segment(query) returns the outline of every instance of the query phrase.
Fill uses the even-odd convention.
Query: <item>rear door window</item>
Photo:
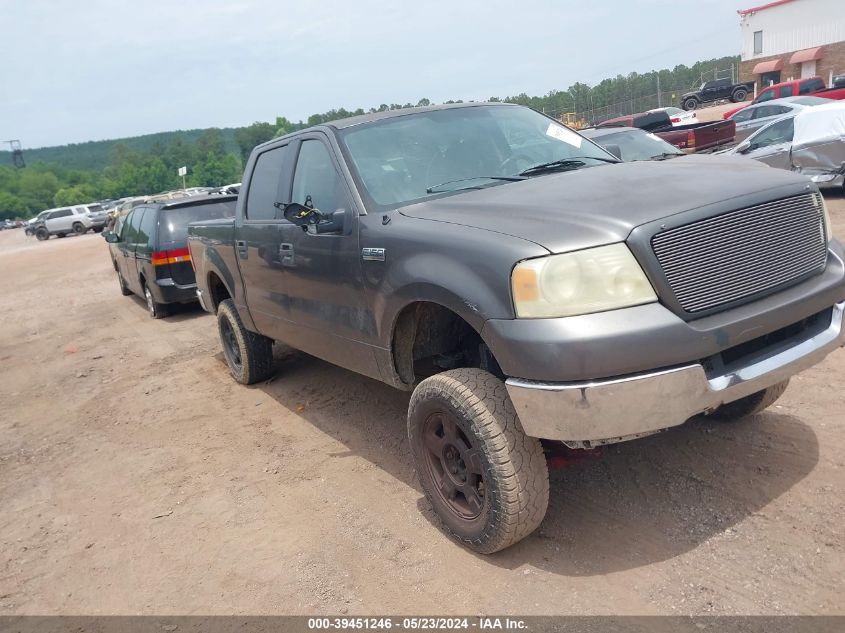
[[[247,195],[246,210],[246,218],[250,220],[272,220],[277,218],[277,210],[273,203],[290,201],[280,199],[280,188],[282,180],[282,169],[288,146],[286,145],[266,151],[259,155],[252,174]]]
[[[155,208],[147,208],[146,212],[143,217],[140,223],[137,241],[138,244],[147,245],[152,245],[155,240],[155,231],[157,218],[157,214]]]
[[[779,95],[781,98],[793,96],[794,89],[792,84],[781,86]]]
[[[187,238],[188,224],[192,222],[235,217],[236,199],[217,202],[162,210],[159,225],[159,244],[163,247],[169,246],[176,242],[185,242]]]
[[[818,78],[814,78],[800,83],[799,85],[799,95],[803,95],[808,94],[824,89],[824,81]]]

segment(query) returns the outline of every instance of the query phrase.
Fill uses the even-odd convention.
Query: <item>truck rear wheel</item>
[[[546,513],[549,495],[549,481],[546,460],[539,440],[525,435],[503,382],[488,372],[478,369],[465,368],[444,372],[421,381],[411,397],[408,416],[408,430],[411,449],[422,488],[449,536],[473,550],[487,554],[501,550],[521,540],[538,527]]]
[[[231,299],[226,299],[219,304],[217,312],[218,328],[225,359],[233,377],[237,382],[247,385],[265,380],[272,375],[273,368],[272,339],[250,331],[245,328]]]
[[[733,402],[722,405],[712,412],[708,417],[727,421],[741,418],[758,413],[769,407],[783,395],[789,383],[788,378],[787,380]]]
[[[745,100],[748,93],[745,89],[741,88],[734,91],[733,95],[731,100],[735,102],[740,102]]]

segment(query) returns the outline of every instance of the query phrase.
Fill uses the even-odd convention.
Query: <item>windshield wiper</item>
[[[539,164],[526,169],[519,173],[520,176],[527,176],[531,174],[560,169],[576,168],[585,165],[582,159],[591,160],[595,160],[608,163],[617,163],[622,161],[608,158],[591,156],[577,156]]]
[[[665,152],[651,157],[650,160],[664,160],[675,157],[685,155],[681,152]]]
[[[524,176],[520,175],[518,176],[480,176],[457,179],[443,182],[427,187],[426,192],[430,194],[433,193],[437,193],[437,189],[445,185],[461,182],[483,179],[511,181],[518,181],[525,180]],[[480,188],[477,186],[467,186],[454,190]]]

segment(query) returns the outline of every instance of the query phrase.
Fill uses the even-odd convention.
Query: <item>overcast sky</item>
[[[294,121],[335,107],[366,108],[386,103],[480,99],[521,93],[542,94],[579,82],[594,83],[619,73],[641,72],[739,52],[738,9],[754,3],[735,0],[502,0],[352,1],[325,0],[295,3],[279,0],[0,0],[3,32],[0,38],[0,139],[20,139],[26,148],[129,136],[178,129],[238,126],[283,115]]]

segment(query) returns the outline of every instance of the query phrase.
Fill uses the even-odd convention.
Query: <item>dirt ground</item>
[[[279,353],[275,380],[249,389],[231,381],[218,346],[215,319],[192,306],[163,321],[151,321],[139,299],[121,296],[103,238],[92,234],[40,243],[16,230],[0,235],[0,614],[502,614],[845,614],[844,504],[845,466],[845,349],[794,379],[782,400],[767,413],[729,425],[700,419],[666,433],[608,448],[603,457],[553,472],[549,515],[535,535],[496,556],[477,556],[452,543],[440,532],[416,482],[405,437],[406,394],[299,353]],[[829,198],[837,235],[845,236],[845,197]]]

